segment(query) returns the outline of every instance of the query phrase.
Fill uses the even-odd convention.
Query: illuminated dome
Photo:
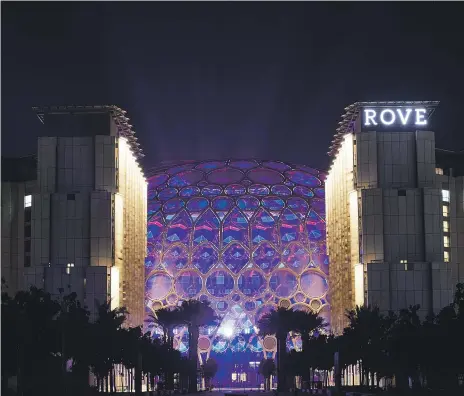
[[[146,313],[164,306],[175,305],[182,299],[196,298],[209,300],[222,320],[219,326],[202,329],[199,344],[200,352],[213,351],[220,353],[227,351],[239,352],[247,349],[257,352],[276,349],[272,339],[262,341],[256,332],[255,323],[260,316],[279,305],[299,309],[311,309],[329,320],[328,281],[328,261],[325,248],[325,210],[323,180],[325,175],[315,169],[274,161],[242,160],[187,162],[158,168],[149,179],[148,194],[148,216],[146,274]],[[188,349],[188,336],[182,328],[176,336],[175,345],[183,352]],[[300,341],[289,338],[289,348]]]

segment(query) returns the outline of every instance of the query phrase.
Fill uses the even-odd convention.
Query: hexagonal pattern
[[[325,210],[323,182],[325,175],[313,168],[274,161],[246,160],[187,162],[159,167],[150,173],[148,193],[147,258],[145,263],[146,275],[146,310],[148,315],[156,307],[174,305],[183,299],[194,298],[209,299],[222,321],[219,325],[201,328],[202,348],[224,353],[228,349],[238,352],[248,349],[255,352],[263,351],[263,339],[256,333],[255,324],[259,317],[271,309],[281,305],[320,311],[327,316],[330,311],[327,281],[328,263],[325,246]],[[188,350],[188,335],[185,329],[180,329],[175,338],[175,344],[182,353]],[[298,347],[300,340],[289,339],[289,347]]]

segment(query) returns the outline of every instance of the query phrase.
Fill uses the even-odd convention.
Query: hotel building
[[[62,293],[76,292],[78,297],[94,315],[98,305],[111,299],[111,307],[126,306],[129,312],[128,325],[142,325],[144,312],[144,262],[146,251],[146,204],[147,184],[139,162],[142,153],[124,111],[114,106],[59,106],[61,107],[33,108],[44,127],[38,142],[37,165],[37,177],[23,186],[23,181],[11,188],[11,199],[4,198],[4,184],[2,180],[2,214],[8,209],[3,205],[8,203],[14,215],[2,222],[2,228],[13,230],[24,220],[24,229],[31,229],[24,235],[24,243],[16,230],[10,238],[9,252],[5,251],[2,231],[2,268],[18,268],[6,280],[11,291],[35,285],[55,295]],[[19,248],[17,255],[10,247],[30,243],[30,254],[26,248],[23,258]],[[4,264],[5,257],[10,261]]]
[[[383,313],[419,304],[422,317],[436,311],[451,302],[455,283],[464,280],[462,269],[464,246],[463,179],[463,155],[436,149],[434,133],[428,130],[430,117],[438,102],[360,102],[347,107],[329,153],[333,159],[326,181],[327,246],[330,264],[331,316],[332,331],[339,334],[347,323],[345,311],[364,304],[378,306]]]

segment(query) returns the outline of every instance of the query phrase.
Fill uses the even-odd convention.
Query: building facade
[[[146,251],[146,181],[138,161],[142,154],[124,111],[114,106],[96,106],[74,107],[65,106],[34,109],[45,127],[38,142],[37,165],[37,179],[34,192],[26,197],[31,211],[30,265],[25,265],[22,288],[32,285],[43,288],[54,295],[62,293],[76,292],[78,297],[94,315],[98,304],[111,300],[111,307],[126,306],[129,312],[128,325],[141,325],[143,321],[143,302],[144,262]]]
[[[459,261],[462,254],[462,177],[437,175],[436,154],[434,133],[428,130],[430,116],[438,102],[362,102],[347,107],[329,154],[334,158],[326,180],[327,245],[330,264],[330,288],[332,292],[332,329],[339,334],[347,324],[345,311],[359,305],[376,305],[384,313],[419,304],[422,317],[437,311],[452,300],[453,284],[462,278]]]
[[[24,288],[24,269],[31,266],[31,244],[32,194],[37,191],[37,184],[36,180],[37,168],[36,158],[31,156],[20,158],[2,158],[1,215],[1,275],[5,282],[6,291],[11,295]]]
[[[435,153],[436,163],[436,179],[437,185],[442,191],[443,240],[444,254],[444,261],[451,263],[452,285],[464,281],[464,151],[453,151],[436,149]]]

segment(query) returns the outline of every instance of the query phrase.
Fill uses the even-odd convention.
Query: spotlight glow
[[[218,333],[226,338],[232,338],[235,332],[235,326],[236,328],[235,321],[233,320],[225,320],[221,325],[218,331]]]
[[[230,338],[233,336],[234,331],[233,327],[228,324],[223,328],[223,333],[225,337]]]

